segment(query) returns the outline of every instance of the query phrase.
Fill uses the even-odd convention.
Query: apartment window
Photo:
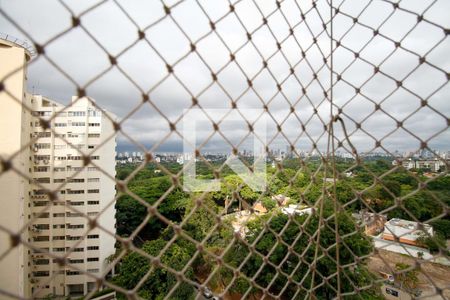
[[[65,252],[65,248],[61,247],[56,247],[58,248],[53,248],[53,252]]]
[[[78,224],[74,225],[68,225],[68,229],[80,229],[84,228],[84,224]]]
[[[82,178],[72,178],[67,180],[69,181],[67,182],[72,183],[83,183],[85,180]]]
[[[87,192],[90,193],[99,193],[99,189],[88,189]]]
[[[37,218],[49,218],[50,214],[48,212],[44,212],[42,213],[33,213],[33,216]]]
[[[49,228],[49,224],[35,224],[33,225],[35,229],[42,230],[48,230]]]
[[[82,238],[82,236],[67,236],[67,240],[73,241],[74,240],[81,240]]]
[[[48,265],[50,261],[49,259],[37,259],[33,261],[34,265]]]
[[[99,127],[100,125],[100,123],[89,123],[89,126],[92,127]]]
[[[66,136],[66,134],[63,134],[55,133],[55,137],[58,138],[65,138]]]
[[[57,228],[61,229],[64,229],[65,228],[65,224],[54,224],[53,227],[53,229],[59,229]]]
[[[101,158],[98,156],[91,156],[91,158],[90,156],[91,160],[98,160]]]
[[[89,246],[88,245],[87,250],[99,250],[99,246]]]
[[[48,277],[49,275],[49,271],[35,271],[37,272],[33,272],[33,276],[36,277]]]
[[[87,272],[90,273],[98,273],[99,271],[99,269],[87,269]]]
[[[82,157],[80,156],[69,156],[68,155],[67,160],[82,160]]]
[[[54,172],[64,172],[65,171],[65,167],[54,167]]]
[[[50,179],[49,177],[45,177],[43,178],[34,178],[34,181],[38,183],[50,183]]]
[[[49,116],[51,115],[51,111],[33,111],[32,114],[34,116]]]
[[[49,201],[35,201],[33,202],[35,207],[40,207],[45,206],[49,204]]]
[[[99,258],[97,257],[90,257],[92,258],[87,258],[87,261],[90,262],[99,261]]]
[[[84,111],[69,111],[68,114],[69,117],[73,116],[76,117],[82,116],[86,116],[86,112]]]
[[[67,134],[69,138],[81,138],[85,136],[85,134],[83,133],[70,133],[70,132]]]
[[[84,252],[84,248],[75,248],[74,247],[73,252]]]
[[[100,178],[89,178],[88,177],[87,182],[99,182],[100,180]]]
[[[37,161],[46,160],[50,160],[50,155],[34,155],[34,160]]]
[[[53,240],[65,240],[65,236],[53,236]]]
[[[72,122],[71,125],[73,126],[77,126],[77,127],[81,126],[85,126],[85,122]]]
[[[68,204],[72,206],[82,206],[84,205],[84,201],[68,201]]]
[[[69,259],[69,263],[73,264],[84,263],[84,260],[82,259]]]
[[[99,237],[99,235],[97,234],[93,234],[95,235],[87,235],[87,238],[90,239],[98,239]]]
[[[95,116],[93,117],[97,116],[101,116],[101,111],[95,110],[89,110],[88,113],[89,116]]]
[[[59,149],[66,149],[66,145],[54,145],[54,149],[58,150]]]
[[[65,215],[65,213],[53,213],[53,217],[64,217]]]
[[[93,145],[88,145],[88,149],[94,149],[95,146]]]
[[[69,190],[68,188],[67,193],[68,194],[83,194],[86,192],[83,190]]]
[[[68,125],[65,123],[54,123],[54,127],[65,127]]]
[[[68,212],[66,213],[67,217],[83,217],[83,214],[81,213],[76,213]]]
[[[49,167],[45,166],[37,166],[36,168],[36,166],[33,168],[34,172],[47,172],[49,171]]]
[[[34,238],[33,236],[33,241],[36,242],[49,241],[49,236],[35,236]]]
[[[61,183],[65,182],[65,179],[63,178],[57,178],[59,179],[54,179],[54,183]]]
[[[97,212],[88,212],[87,215],[90,216],[95,216],[99,213]]]
[[[34,132],[34,136],[40,138],[42,138],[51,137],[51,132]]]
[[[51,144],[49,143],[35,143],[34,146],[36,149],[49,149],[51,148]]]
[[[82,167],[73,167],[69,166],[67,167],[68,171],[80,171],[84,168]]]
[[[66,160],[66,157],[64,156],[56,156],[55,159],[56,160],[60,161],[65,160]]]
[[[78,271],[66,271],[66,275],[70,276],[74,275],[78,275],[81,273]]]
[[[100,169],[97,167],[88,167],[88,171],[97,171]]]
[[[88,201],[87,204],[90,205],[99,205],[99,201]]]
[[[98,133],[89,133],[88,136],[90,138],[99,138],[100,136],[100,134]]]

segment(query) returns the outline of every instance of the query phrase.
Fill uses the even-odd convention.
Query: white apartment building
[[[0,47],[0,65],[8,58],[8,64],[13,64],[12,68],[19,66],[23,71],[11,77],[10,72],[2,70],[0,76],[7,92],[0,92],[0,154],[2,159],[7,160],[16,152],[21,153],[12,160],[14,168],[20,171],[24,177],[11,170],[0,175],[1,210],[0,216],[0,254],[8,252],[7,256],[0,260],[0,298],[4,299],[1,291],[22,297],[43,298],[50,294],[55,296],[82,295],[96,288],[96,279],[92,276],[102,277],[108,270],[106,259],[114,253],[115,213],[114,203],[115,191],[115,134],[111,120],[114,116],[98,108],[92,99],[73,97],[70,105],[63,105],[39,95],[26,94],[26,61],[29,57],[24,49],[6,41],[0,41],[7,46]],[[29,242],[29,248],[21,243],[15,248],[10,244],[10,234],[20,234],[21,240]],[[41,120],[48,121],[50,128],[44,129],[41,125]],[[48,191],[55,191],[56,199],[50,199]],[[97,227],[91,228],[92,224],[105,228],[109,233]],[[11,91],[17,96],[11,100]],[[91,160],[85,166],[86,158]],[[62,257],[66,263],[60,264]],[[11,231],[5,232],[2,227]],[[14,78],[13,84],[8,83]]]

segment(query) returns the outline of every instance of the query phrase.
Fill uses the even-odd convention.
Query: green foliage
[[[175,285],[177,282],[176,276],[164,267],[169,267],[177,271],[181,271],[191,258],[196,247],[184,241],[177,241],[168,248],[163,254],[161,258],[162,267],[150,269],[151,263],[149,259],[135,252],[130,253],[123,258],[119,266],[119,275],[113,278],[114,283],[126,289],[130,290],[134,288],[147,273],[151,270],[149,277],[142,285],[138,291],[138,295],[146,299],[163,299]],[[195,295],[195,291],[193,287],[183,281],[172,295],[172,299],[193,299]],[[158,255],[164,247],[167,242],[161,239],[151,241],[147,242],[142,246],[142,250],[153,257]],[[188,267],[184,274],[187,278],[194,279],[194,274],[192,267]],[[124,299],[124,295],[119,295],[119,297]]]

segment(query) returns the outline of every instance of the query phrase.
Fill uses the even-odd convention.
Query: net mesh
[[[406,292],[417,298],[448,299],[450,294],[447,244],[438,231],[448,234],[448,159],[445,152],[433,149],[448,146],[449,46],[449,22],[445,13],[446,1],[310,1],[167,1],[155,2],[148,17],[143,17],[139,7],[119,0],[90,2],[81,8],[68,1],[57,2],[56,17],[65,21],[43,35],[25,23],[21,14],[5,5],[0,10],[2,22],[30,41],[34,56],[27,67],[30,71],[45,65],[60,82],[77,96],[76,102],[86,96],[96,98],[98,107],[121,111],[117,119],[105,114],[115,132],[102,138],[95,150],[80,149],[68,138],[61,139],[80,154],[83,166],[60,184],[37,182],[32,174],[22,172],[15,160],[39,142],[40,136],[33,136],[14,154],[1,157],[0,176],[15,172],[51,201],[39,208],[31,198],[33,212],[17,233],[3,224],[0,231],[11,237],[8,249],[0,255],[0,262],[21,245],[30,253],[29,279],[33,298],[45,297],[41,293],[63,272],[67,284],[71,275],[85,274],[92,285],[84,299],[97,298],[101,289],[129,299],[200,299],[216,297],[223,299],[378,299],[381,290],[387,298]],[[231,177],[224,160],[212,161],[204,149],[218,138],[230,152],[242,154],[247,136],[256,136],[253,128],[259,116],[247,116],[244,110],[249,107],[262,109],[271,127],[264,147],[268,154],[267,188],[261,192],[251,192],[245,183]],[[183,172],[188,166],[174,167],[160,159],[165,145],[184,139],[181,124],[187,108],[202,110],[210,121],[211,132],[197,146],[194,156],[205,172],[223,184],[219,192],[183,192]],[[89,215],[85,209],[60,198],[66,184],[88,167],[95,167],[115,183],[117,194],[103,210]],[[39,216],[50,212],[58,204],[64,205],[68,213],[84,217],[84,234],[61,253],[43,249],[32,240],[45,233],[28,232],[30,227],[41,223]],[[102,272],[93,272],[71,259],[75,250],[96,229],[116,239],[116,250]],[[116,137],[144,154],[141,161],[117,166],[117,174],[103,170],[91,155]],[[392,242],[383,238],[393,217],[413,221],[424,234],[422,244],[408,245],[406,234],[392,233]],[[240,112],[245,133],[236,141],[225,127],[227,116],[210,116],[207,109],[217,107]],[[33,113],[5,82],[19,70],[15,70],[1,79],[0,93],[13,98],[29,114]],[[106,228],[96,221],[111,206],[116,206],[117,228]],[[84,55],[83,71],[75,72],[75,65],[58,54],[58,49],[71,56]],[[56,133],[51,123],[56,116],[39,117],[42,131]],[[145,175],[167,179],[146,187]],[[150,145],[141,137],[149,130],[158,133]],[[20,299],[25,297],[0,289],[1,295]],[[30,268],[41,263],[40,270],[49,271],[43,275]],[[120,96],[120,103],[108,103],[115,93]],[[111,86],[111,77],[119,78],[117,87]],[[4,34],[1,38],[24,45]],[[405,144],[409,153],[398,154]],[[140,120],[145,123],[138,131],[136,123]],[[245,164],[251,168],[252,161],[244,158]],[[396,278],[392,282],[386,277],[390,273]],[[176,104],[170,104],[171,98],[178,98]],[[281,144],[286,150],[274,151]],[[434,234],[426,229],[433,225]],[[30,255],[43,254],[40,259]]]

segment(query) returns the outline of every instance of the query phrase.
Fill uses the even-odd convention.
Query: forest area
[[[431,180],[423,175],[423,170],[407,171],[401,168],[394,169],[389,160],[367,160],[358,164],[348,160],[335,161],[335,165],[339,175],[334,185],[325,179],[327,166],[318,159],[306,162],[292,159],[267,168],[267,189],[263,192],[254,192],[235,174],[227,168],[220,169],[220,161],[213,164],[198,163],[197,173],[200,178],[214,178],[213,174],[220,174],[221,191],[202,193],[188,193],[183,191],[181,182],[165,172],[176,174],[182,169],[182,165],[165,163],[163,172],[158,171],[161,167],[154,163],[147,164],[136,172],[134,164],[117,166],[117,178],[125,181],[130,193],[122,193],[116,204],[117,234],[122,237],[132,237],[132,243],[142,251],[128,251],[117,264],[116,275],[110,280],[116,285],[129,290],[139,285],[138,294],[145,299],[161,299],[170,293],[170,299],[194,299],[198,292],[194,286],[205,283],[212,291],[234,295],[259,296],[265,293],[284,299],[304,299],[312,289],[319,300],[335,298],[338,285],[341,293],[358,293],[345,297],[349,299],[381,299],[376,286],[371,284],[375,278],[366,268],[366,260],[373,252],[372,242],[355,223],[351,214],[362,209],[385,214],[389,219],[396,218],[425,222],[429,220],[436,233],[433,239],[425,238],[420,242],[431,251],[438,251],[450,237],[450,220],[446,212],[450,199],[450,177],[437,175]],[[242,209],[251,209],[259,201],[269,210],[264,214],[255,214],[246,224],[246,235],[241,236],[233,231],[232,218],[226,216]],[[280,194],[290,198],[289,203],[315,208],[313,214],[284,215],[271,197]],[[156,207],[158,214],[149,214],[149,207]],[[153,257],[158,257],[160,267],[155,267]],[[123,250],[121,244],[117,243],[117,254]]]

